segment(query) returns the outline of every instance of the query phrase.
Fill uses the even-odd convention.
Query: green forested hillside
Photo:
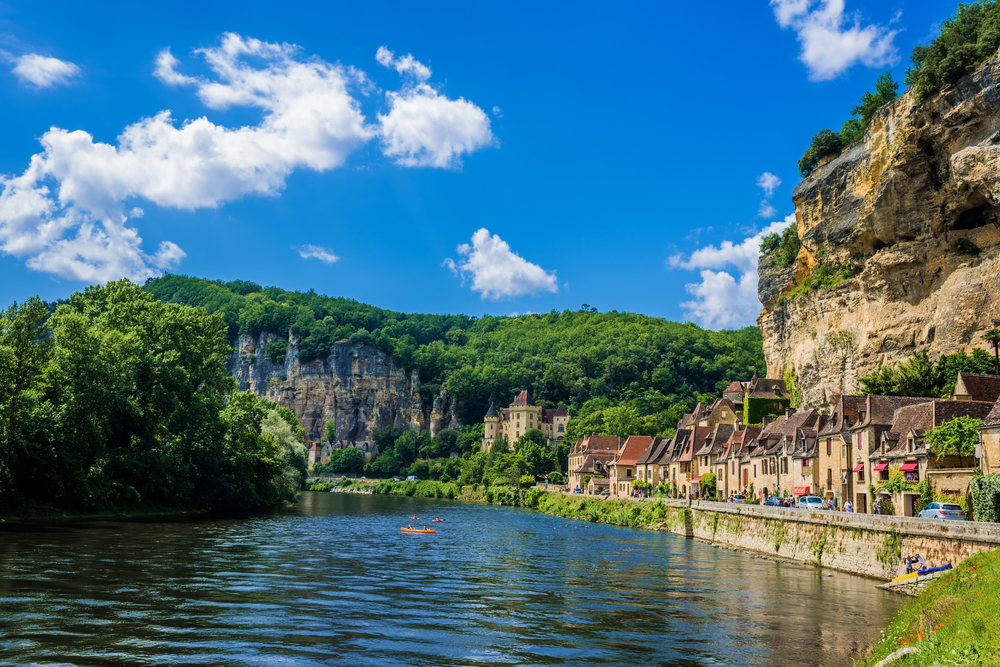
[[[506,406],[520,389],[527,388],[541,405],[567,404],[575,418],[590,416],[590,424],[601,431],[601,412],[612,406],[628,407],[625,416],[638,417],[643,431],[659,433],[675,426],[679,417],[699,400],[713,399],[729,381],[766,374],[760,331],[755,327],[719,332],[642,315],[585,309],[510,317],[410,314],[388,311],[350,300],[257,285],[244,281],[223,282],[171,275],[146,282],[145,289],[161,301],[199,306],[223,314],[232,341],[239,334],[257,334],[263,331],[301,336],[300,361],[310,361],[326,356],[337,339],[371,344],[393,355],[402,366],[419,371],[422,396],[428,401],[444,386],[457,403],[463,424],[480,422],[491,401]]]

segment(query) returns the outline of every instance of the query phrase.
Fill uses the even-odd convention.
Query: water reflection
[[[847,665],[875,639],[900,601],[874,588],[870,580],[838,574],[828,579],[815,569],[763,561],[673,536],[562,520],[522,510],[418,499],[309,493],[295,510],[261,517],[143,522],[104,522],[38,527],[5,527],[0,533],[0,663],[33,664],[388,665],[579,664],[732,665]],[[446,519],[435,536],[405,535],[398,530],[416,512],[422,523],[437,515]]]

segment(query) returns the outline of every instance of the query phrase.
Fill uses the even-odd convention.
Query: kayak
[[[436,519],[432,520],[432,522],[443,522],[443,520],[439,519]]]
[[[428,534],[436,533],[436,529],[412,529],[404,527],[400,529],[403,533],[407,533]]]
[[[946,565],[920,570],[919,569],[918,574],[923,575],[939,571],[947,570],[952,568],[951,564],[946,564]]]
[[[914,578],[918,576],[918,572],[911,572],[913,573],[906,574],[895,578],[890,581],[896,582]]]

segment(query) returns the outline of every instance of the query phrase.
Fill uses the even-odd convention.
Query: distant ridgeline
[[[652,436],[674,428],[679,418],[699,401],[711,402],[731,381],[766,372],[760,332],[756,327],[714,333],[698,327],[630,313],[599,313],[594,308],[510,317],[408,314],[385,310],[349,299],[323,296],[313,292],[292,292],[239,280],[225,283],[171,274],[146,282],[144,289],[163,302],[203,306],[209,313],[222,312],[232,343],[241,335],[258,335],[262,332],[299,336],[299,361],[306,362],[326,358],[337,340],[373,346],[389,354],[402,368],[419,372],[421,400],[429,402],[445,387],[465,425],[480,424],[491,402],[505,406],[521,389],[528,389],[541,407],[553,408],[564,402],[575,417],[591,416],[579,426],[602,431],[601,411],[614,406],[624,406]],[[283,345],[268,345],[268,356],[284,356]]]

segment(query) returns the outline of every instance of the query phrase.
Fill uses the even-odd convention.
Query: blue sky
[[[714,3],[302,3],[73,3],[0,2],[0,123],[0,305],[36,294],[49,301],[89,284],[124,276],[139,280],[162,271],[319,291],[406,312],[500,314],[580,307],[639,312],[718,328],[753,323],[758,233],[787,224],[799,156],[816,130],[839,127],[861,95],[887,67],[902,82],[912,46],[929,41],[957,3],[908,0],[746,0]]]

